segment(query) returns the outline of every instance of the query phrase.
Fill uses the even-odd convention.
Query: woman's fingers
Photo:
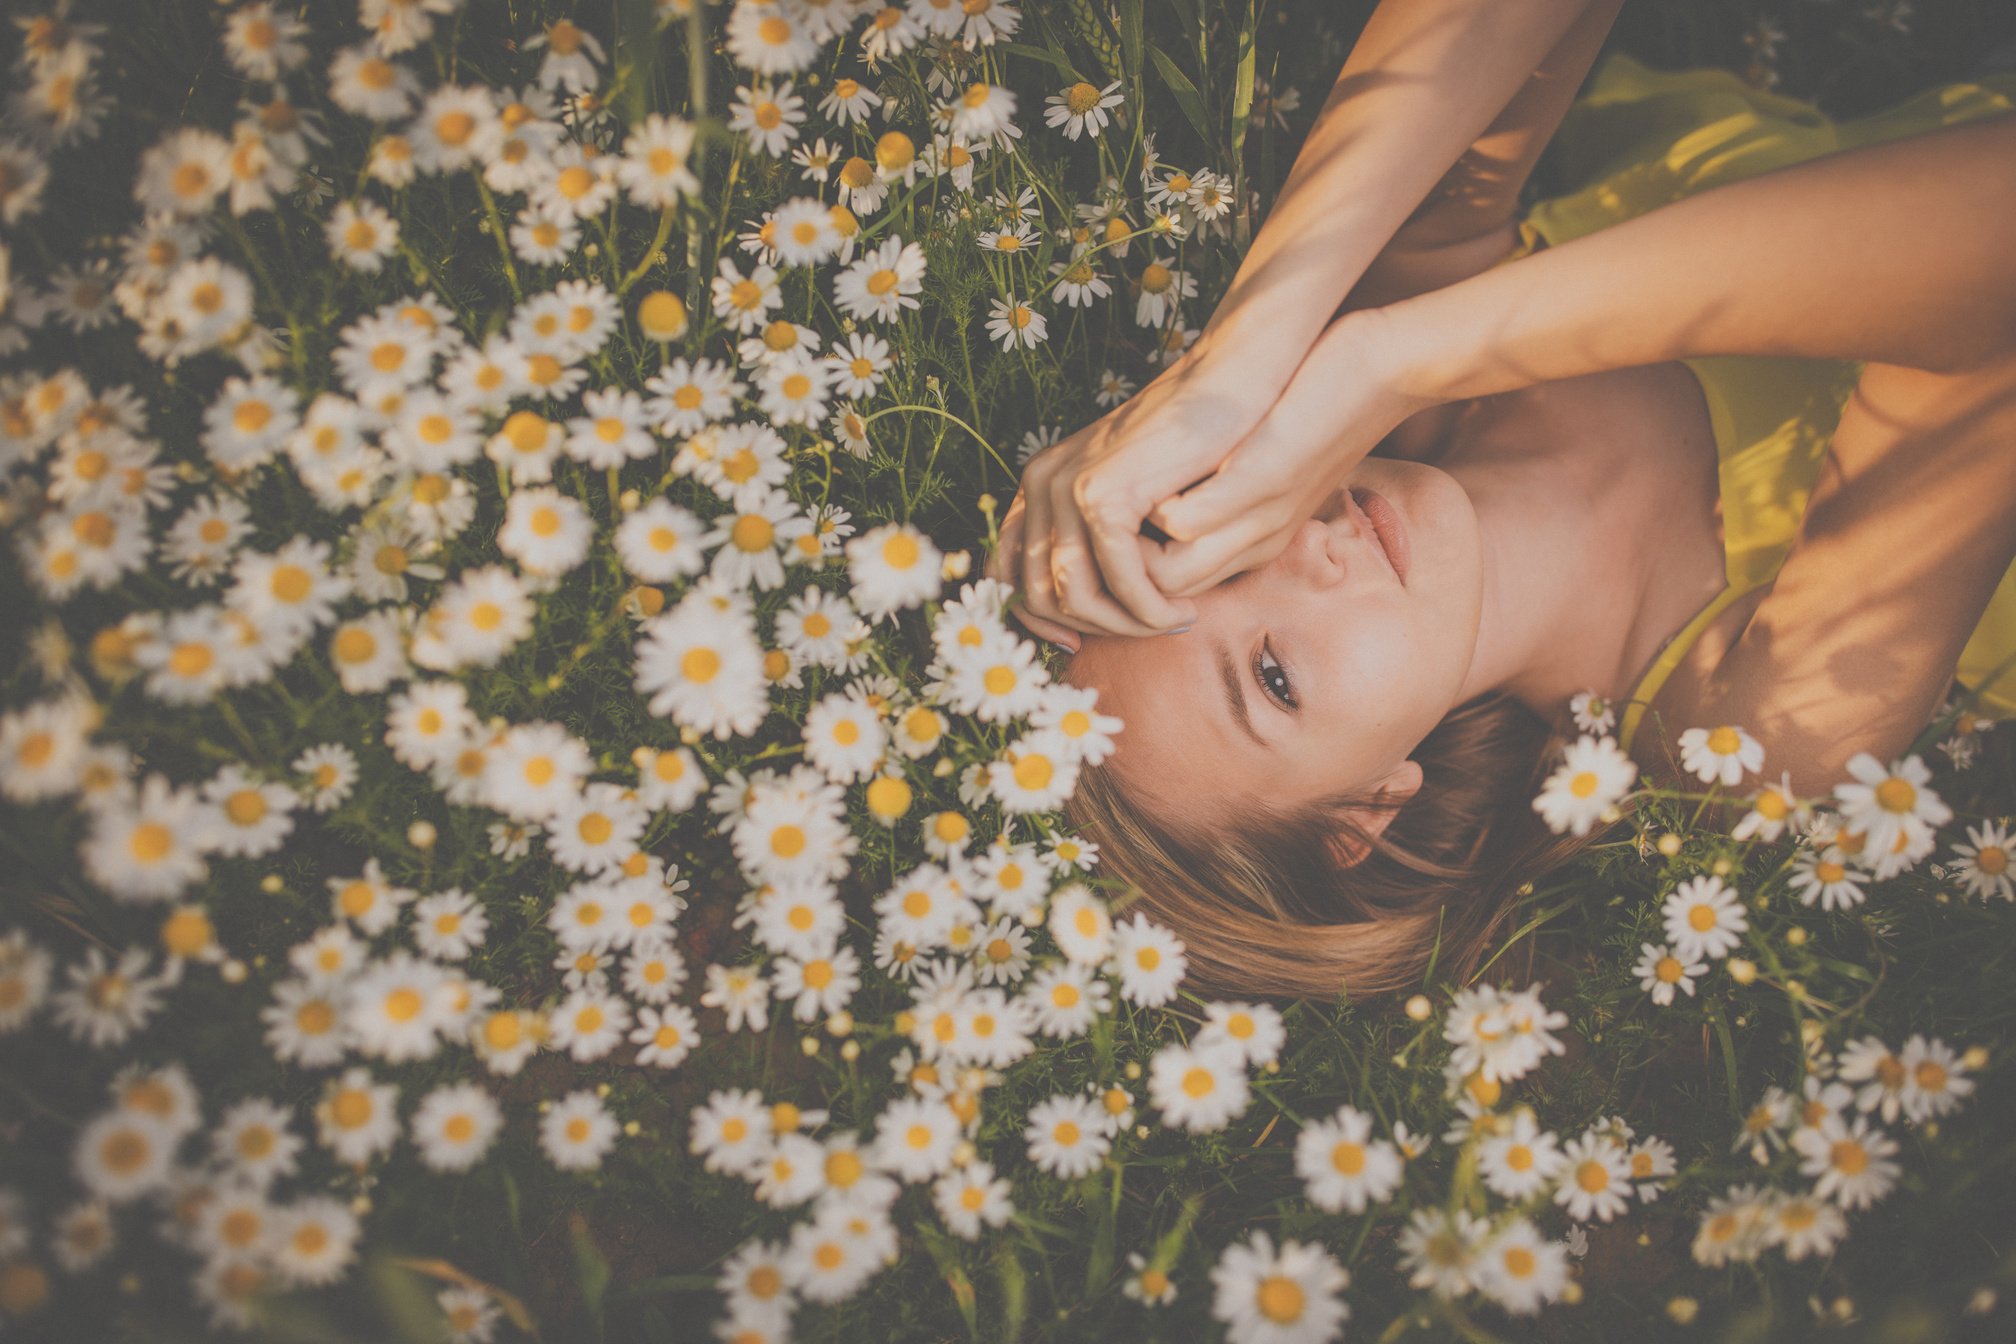
[[[1133,619],[1158,631],[1188,624],[1195,616],[1194,605],[1172,603],[1149,578],[1139,542],[1140,514],[1121,505],[1103,503],[1093,494],[1091,507],[1087,508],[1083,476],[1073,492],[1104,589]]]
[[[1083,632],[1135,636],[1162,634],[1162,628],[1141,623],[1104,588],[1091,548],[1083,519],[1073,511],[1058,511],[1053,520],[1055,539],[1051,551],[1051,590],[1057,613],[1037,609],[1036,614]]]
[[[1196,540],[1172,543],[1148,561],[1149,573],[1159,588],[1173,598],[1190,597],[1207,590],[1225,578],[1271,560],[1285,538],[1273,521],[1249,515]]]
[[[1020,490],[1003,516],[996,544],[988,558],[984,572],[988,577],[1015,587],[1018,583],[1021,572],[1021,555],[1024,531],[1025,499]]]
[[[1010,606],[1009,611],[1030,633],[1038,638],[1063,647],[1067,652],[1076,653],[1080,645],[1081,636],[1079,632],[1043,619],[1027,611],[1023,604],[1017,603]]]
[[[1229,455],[1217,471],[1183,493],[1165,498],[1148,512],[1147,519],[1177,542],[1193,540],[1214,532],[1249,514],[1279,492],[1278,474],[1260,467],[1260,454],[1248,448],[1250,437]]]

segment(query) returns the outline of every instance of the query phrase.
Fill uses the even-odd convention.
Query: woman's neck
[[[1552,721],[1571,695],[1584,689],[1622,700],[1661,648],[1723,585],[1724,565],[1715,512],[1719,495],[1712,433],[1694,376],[1677,364],[1539,386],[1502,401],[1442,463],[1469,493],[1477,515],[1483,553],[1483,597],[1478,644],[1461,696],[1504,690]]]

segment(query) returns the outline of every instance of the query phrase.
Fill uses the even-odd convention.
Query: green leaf
[[[611,1268],[590,1234],[585,1218],[576,1213],[570,1220],[570,1231],[577,1283],[593,1338],[599,1341],[603,1338],[603,1300],[611,1278]]]
[[[1125,1166],[1114,1163],[1110,1200],[1098,1201],[1091,1251],[1087,1258],[1086,1291],[1088,1297],[1095,1296],[1112,1272],[1114,1263],[1118,1213]]]
[[[1129,78],[1138,78],[1142,69],[1141,56],[1144,43],[1144,26],[1142,0],[1121,0],[1121,26],[1120,31],[1123,66]]]
[[[1027,1279],[1018,1254],[1012,1244],[1004,1242],[998,1248],[996,1259],[997,1276],[1001,1285],[1003,1299],[999,1339],[1012,1341],[1021,1339],[1027,1306]]]
[[[1258,0],[1247,0],[1245,16],[1241,24],[1237,48],[1238,56],[1232,108],[1231,142],[1236,177],[1242,158],[1243,144],[1246,137],[1253,98],[1257,60],[1257,34]]]
[[[1213,132],[1203,99],[1195,85],[1165,52],[1156,46],[1150,45],[1148,52],[1158,72],[1171,91],[1181,109],[1207,147],[1215,146],[1221,142]]]
[[[942,1233],[929,1225],[920,1224],[917,1230],[950,1290],[955,1303],[968,1327],[970,1336],[977,1341],[979,1337],[976,1297],[970,1278],[958,1263],[956,1250]]]
[[[1073,81],[1083,80],[1082,76],[1060,49],[1039,47],[1018,43],[1004,43],[1000,49],[1011,55],[1042,61],[1052,66]]]

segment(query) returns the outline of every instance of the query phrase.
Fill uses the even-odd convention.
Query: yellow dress
[[[1523,221],[1512,261],[1544,245],[1557,245],[1710,187],[1838,151],[1885,141],[2016,108],[2016,73],[1935,87],[1882,112],[1837,123],[1808,103],[1755,89],[1722,70],[1655,71],[1620,54],[1602,64],[1589,91],[1568,111],[1550,149],[1578,190],[1534,205]],[[1628,750],[1647,707],[1703,629],[1728,605],[1773,577],[1792,548],[1828,442],[1861,369],[1854,362],[1741,356],[1687,360],[1704,391],[1718,450],[1727,586],[1666,645],[1623,707],[1619,742]],[[1961,656],[1957,674],[1987,712],[2016,715],[2016,566],[2002,580]]]

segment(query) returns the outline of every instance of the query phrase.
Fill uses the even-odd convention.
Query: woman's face
[[[1069,666],[1068,681],[1098,689],[1100,710],[1125,721],[1111,767],[1164,818],[1205,830],[1233,799],[1250,798],[1288,812],[1316,799],[1379,787],[1455,704],[1476,646],[1483,571],[1476,516],[1462,487],[1443,470],[1416,463],[1367,458],[1328,508],[1302,526],[1276,559],[1196,597],[1196,618],[1185,634],[1141,638],[1086,636]],[[1392,537],[1393,564],[1374,524],[1381,519]]]

